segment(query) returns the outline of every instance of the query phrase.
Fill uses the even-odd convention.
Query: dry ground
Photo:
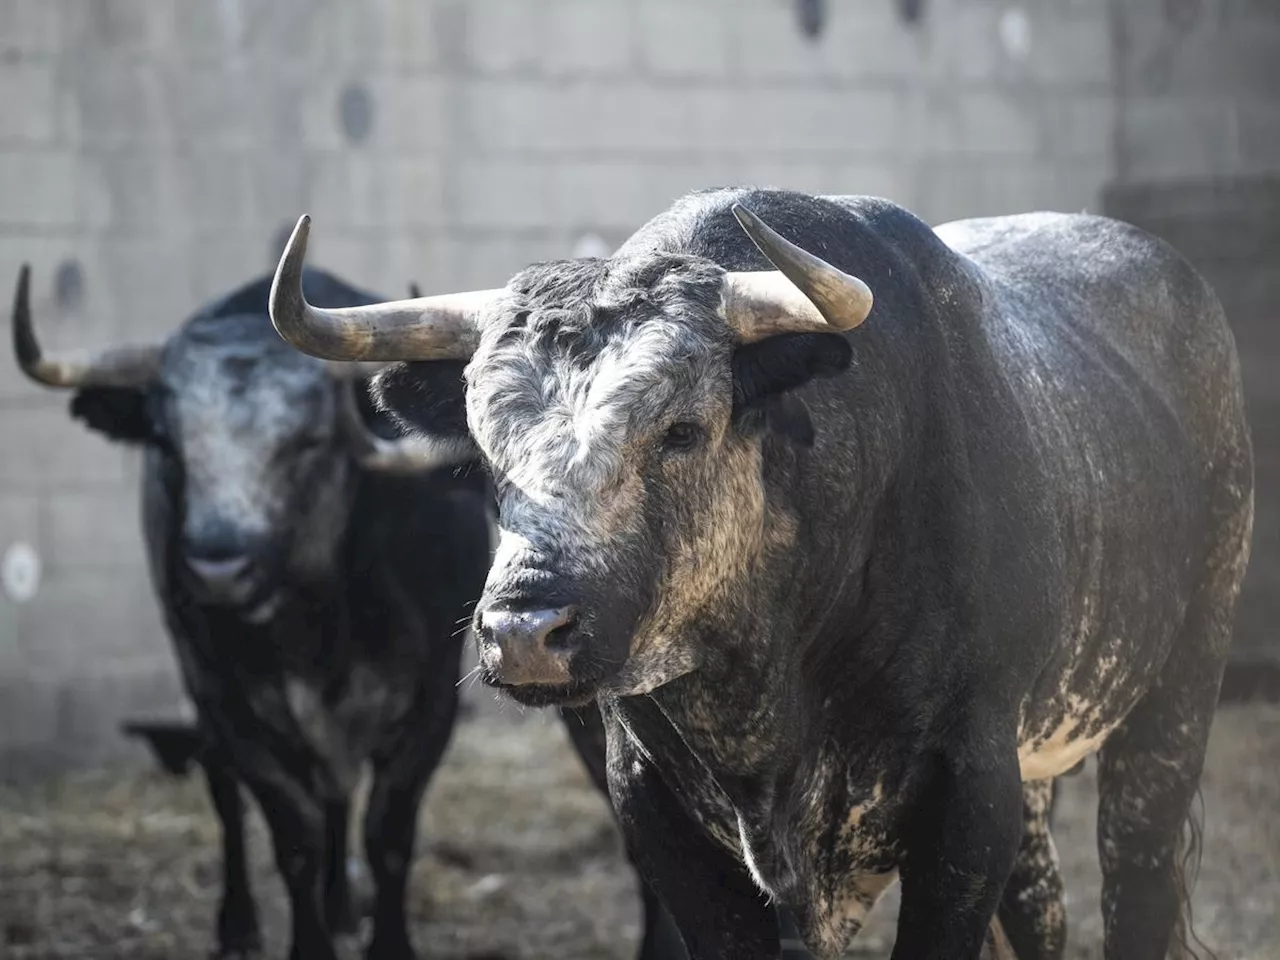
[[[487,705],[462,724],[424,805],[419,853],[413,876],[411,914],[421,955],[427,958],[602,960],[633,957],[639,930],[634,881],[624,860],[605,802],[592,790],[553,715]],[[9,960],[182,960],[206,955],[218,888],[217,828],[198,777],[179,782],[149,770],[85,772],[37,784],[0,789],[0,956]],[[1251,706],[1226,708],[1219,715],[1204,784],[1205,850],[1196,897],[1196,927],[1221,960],[1280,960],[1280,708]],[[1093,826],[1093,769],[1066,781],[1056,832],[1067,876],[1072,926],[1071,960],[1099,959],[1101,926]],[[265,835],[255,812],[251,833],[256,881],[271,957],[283,956],[287,917],[284,894],[270,863]],[[878,908],[853,957],[884,957],[890,952],[896,895],[891,893]]]

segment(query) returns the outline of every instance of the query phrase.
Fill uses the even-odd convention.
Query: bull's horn
[[[346,381],[339,387],[339,425],[357,462],[365,469],[373,472],[403,474],[421,473],[447,466],[461,464],[475,458],[475,452],[469,443],[440,441],[416,437],[405,437],[395,440],[384,439],[373,432],[360,412],[356,395],[357,385]]]
[[[327,360],[395,361],[469,358],[479,339],[478,317],[483,308],[505,293],[500,289],[424,297],[364,306],[324,309],[309,305],[302,292],[302,274],[310,221],[309,216],[301,216],[279,262],[270,293],[270,314],[277,331],[290,344],[305,353]]]
[[[743,229],[779,272],[732,272],[726,275],[723,307],[726,319],[746,342],[785,332],[847,330],[855,328],[865,320],[873,304],[872,292],[863,281],[842,271],[782,237],[751,211],[736,202],[731,209]]]
[[[33,331],[30,304],[30,267],[25,264],[21,267],[15,294],[12,313],[13,345],[18,365],[29,378],[46,386],[71,388],[84,387],[139,387],[151,381],[158,373],[162,349],[160,345],[132,346],[110,348],[91,355],[45,356]]]

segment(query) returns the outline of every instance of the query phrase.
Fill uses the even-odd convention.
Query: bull
[[[369,418],[360,365],[319,363],[281,342],[266,313],[270,277],[260,278],[199,311],[160,345],[110,349],[86,359],[45,355],[34,336],[29,301],[29,271],[23,267],[15,296],[13,333],[18,362],[29,377],[45,386],[76,389],[70,412],[90,428],[143,449],[142,510],[149,571],[205,743],[202,763],[223,833],[223,888],[216,933],[220,955],[241,955],[261,947],[259,924],[246,866],[240,781],[249,788],[266,817],[292,910],[292,958],[318,960],[335,957],[333,936],[356,929],[346,863],[352,789],[366,764],[373,769],[363,836],[375,889],[370,957],[411,958],[404,903],[420,798],[449,741],[458,701],[457,683],[463,639],[457,626],[481,591],[490,556],[489,494],[480,473],[454,476],[457,451],[394,440],[394,427]],[[308,293],[333,306],[371,303],[379,299],[320,271],[307,271]]]
[[[486,682],[525,704],[598,703],[607,731],[609,789],[634,857],[673,915],[691,957],[776,958],[779,932],[768,900],[786,903],[816,956],[837,957],[883,890],[900,880],[902,900],[893,960],[974,960],[997,913],[1021,960],[1062,956],[1061,942],[1038,934],[1059,900],[1024,928],[1019,877],[1052,857],[1043,837],[1022,828],[1047,802],[1051,780],[1096,751],[1099,765],[1098,831],[1107,960],[1157,960],[1181,937],[1185,918],[1181,844],[1200,775],[1252,533],[1252,454],[1234,342],[1215,294],[1185,260],[1159,239],[1109,218],[1045,213],[955,222],[935,229],[887,200],[735,188],[690,194],[638,230],[612,257],[534,264],[500,288],[331,311],[309,305],[298,284],[310,221],[301,220],[277,270],[270,312],[281,334],[305,351],[338,360],[410,361],[379,376],[378,403],[420,431],[475,444],[496,479],[501,537],[473,622]]]

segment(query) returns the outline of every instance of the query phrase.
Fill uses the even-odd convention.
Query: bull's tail
[[[1216,953],[1201,939],[1194,929],[1192,893],[1199,874],[1203,849],[1203,831],[1204,809],[1202,792],[1198,787],[1194,800],[1188,811],[1174,860],[1175,882],[1180,902],[1179,916],[1171,939],[1169,960],[1218,960]]]

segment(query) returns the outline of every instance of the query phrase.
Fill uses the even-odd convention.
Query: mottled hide
[[[1171,248],[1135,228],[1096,216],[1036,214],[930,227],[886,200],[725,189],[690,195],[643,227],[610,258],[537,264],[517,275],[480,318],[478,343],[461,379],[438,391],[424,385],[431,363],[410,364],[379,379],[379,403],[425,431],[414,410],[451,407],[455,433],[465,425],[496,479],[501,544],[474,621],[488,681],[526,704],[599,702],[608,740],[608,783],[635,858],[673,914],[692,957],[774,958],[780,940],[770,901],[787,904],[815,955],[835,958],[858,932],[866,909],[896,876],[904,889],[894,960],[976,960],[997,910],[1022,960],[1061,957],[1061,891],[1045,822],[1049,780],[1099,751],[1107,960],[1163,959],[1180,914],[1178,843],[1201,766],[1252,528],[1252,460],[1234,344],[1213,291]],[[732,206],[742,204],[786,239],[871,287],[875,306],[850,334],[805,332],[741,344],[723,312],[725,271],[768,271],[773,265],[740,227]],[[516,642],[557,667],[518,675],[502,652]],[[512,633],[510,612],[556,611],[553,629]]]

